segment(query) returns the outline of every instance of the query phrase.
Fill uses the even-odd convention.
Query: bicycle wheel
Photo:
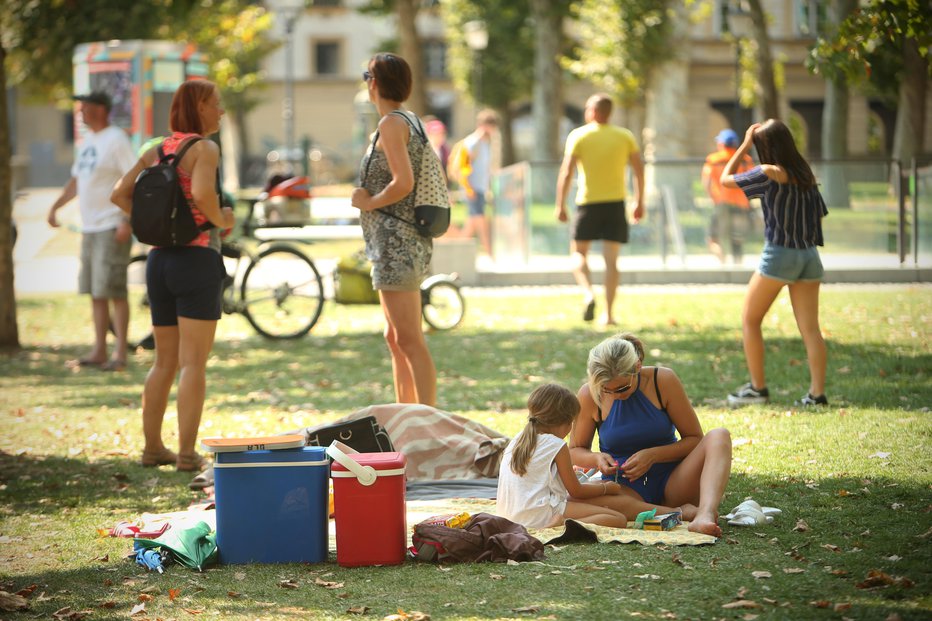
[[[299,250],[291,246],[277,245],[264,249],[246,269],[241,287],[241,297],[243,304],[243,314],[259,334],[270,339],[289,339],[300,338],[309,332],[320,316],[324,300],[322,279],[312,260]]]
[[[430,284],[427,288],[422,290],[422,312],[424,319],[431,328],[438,330],[449,330],[457,326],[462,321],[465,310],[465,303],[459,287],[453,282],[442,280]]]

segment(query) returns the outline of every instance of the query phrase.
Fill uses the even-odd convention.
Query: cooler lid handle
[[[363,486],[371,486],[376,482],[377,478],[376,471],[370,466],[363,466],[348,456],[349,453],[359,453],[336,439],[326,448],[326,453],[332,458],[353,473]]]

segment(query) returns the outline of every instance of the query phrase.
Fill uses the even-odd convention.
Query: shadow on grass
[[[271,406],[309,410],[350,411],[367,405],[392,401],[391,366],[381,334],[350,333],[331,336],[311,336],[295,341],[268,341],[257,337],[216,342],[208,370],[208,398],[216,407],[233,408]],[[497,411],[524,408],[527,393],[537,384],[552,380],[575,388],[584,381],[585,362],[589,349],[608,334],[572,327],[560,331],[500,330],[490,331],[464,330],[432,334],[427,339],[438,370],[439,407],[453,411],[482,409]],[[853,404],[884,409],[923,407],[932,401],[932,354],[907,355],[882,343],[838,343],[829,341],[828,395],[833,405]],[[94,368],[68,369],[65,364],[85,351],[77,346],[63,347],[37,347],[0,359],[0,370],[9,383],[22,385],[33,391],[54,391],[54,405],[77,408],[135,408],[153,355],[149,351],[135,355],[125,373],[107,373]],[[678,373],[694,403],[722,403],[729,391],[747,380],[741,344],[734,330],[702,330],[695,333],[652,327],[638,332],[648,350],[647,363],[672,367]],[[805,392],[809,382],[805,351],[799,338],[771,338],[766,341],[768,379],[775,406],[788,405]]]
[[[545,565],[457,565],[438,572],[436,565],[408,562],[398,567],[345,569],[331,562],[319,564],[220,566],[201,574],[173,565],[160,577],[118,558],[117,548],[131,549],[129,540],[104,540],[82,551],[89,560],[104,549],[111,550],[109,563],[89,563],[88,567],[6,573],[2,582],[14,591],[34,583],[52,599],[32,604],[31,614],[48,615],[66,605],[75,610],[94,609],[94,619],[125,618],[143,592],[151,594],[146,613],[163,618],[185,616],[178,608],[230,618],[349,618],[348,607],[368,606],[373,619],[401,610],[423,610],[436,619],[463,618],[491,619],[522,616],[515,610],[534,606],[533,615],[561,618],[617,619],[632,613],[659,619],[666,610],[681,618],[740,617],[743,612],[723,611],[721,606],[739,597],[756,600],[778,618],[825,618],[812,602],[851,603],[845,615],[854,618],[883,618],[895,611],[904,619],[928,617],[930,551],[923,537],[930,525],[928,490],[922,485],[882,478],[839,477],[811,480],[740,474],[730,481],[728,497],[736,502],[747,496],[784,510],[772,524],[745,528],[725,526],[725,537],[713,546],[671,548],[664,546],[573,544],[547,549]],[[0,454],[0,465],[6,481],[5,502],[16,513],[41,511],[68,517],[62,508],[80,506],[102,515],[130,505],[145,506],[146,494],[129,490],[116,503],[107,497],[114,474],[122,472],[134,483],[150,473],[112,459],[90,465],[79,459],[33,459]],[[858,587],[873,569],[911,581],[869,590]],[[57,472],[75,485],[39,486]],[[329,590],[314,583],[318,578],[343,585]],[[751,577],[754,571],[770,572],[767,579]],[[168,589],[181,590],[174,602],[169,600]],[[292,580],[296,589],[280,588],[283,580]],[[65,536],[78,537],[74,526]],[[894,502],[903,508],[891,512]]]

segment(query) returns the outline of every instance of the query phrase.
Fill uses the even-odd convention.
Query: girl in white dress
[[[569,448],[563,439],[569,434],[581,407],[575,395],[567,388],[554,384],[546,384],[535,389],[528,399],[528,422],[523,431],[508,444],[501,462],[497,495],[497,514],[528,528],[543,528],[561,525],[566,518],[598,525],[621,528],[626,527],[626,518],[622,513],[591,503],[595,499],[622,493],[619,484],[614,482],[580,483],[571,464]]]

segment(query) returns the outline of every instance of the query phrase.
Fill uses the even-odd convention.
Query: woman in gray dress
[[[380,53],[371,58],[363,77],[367,85],[369,98],[379,112],[378,139],[367,152],[362,161],[361,187],[353,189],[351,204],[361,210],[360,220],[366,244],[366,253],[372,264],[373,287],[379,291],[381,305],[387,321],[385,337],[391,356],[396,400],[400,403],[419,403],[433,406],[436,402],[436,370],[422,330],[420,284],[428,276],[432,250],[432,238],[421,236],[411,223],[414,219],[414,190],[424,144],[412,134],[411,123],[419,124],[421,120],[401,107],[413,88],[411,72],[406,60],[394,54]],[[393,213],[396,217],[391,217],[382,211]]]

